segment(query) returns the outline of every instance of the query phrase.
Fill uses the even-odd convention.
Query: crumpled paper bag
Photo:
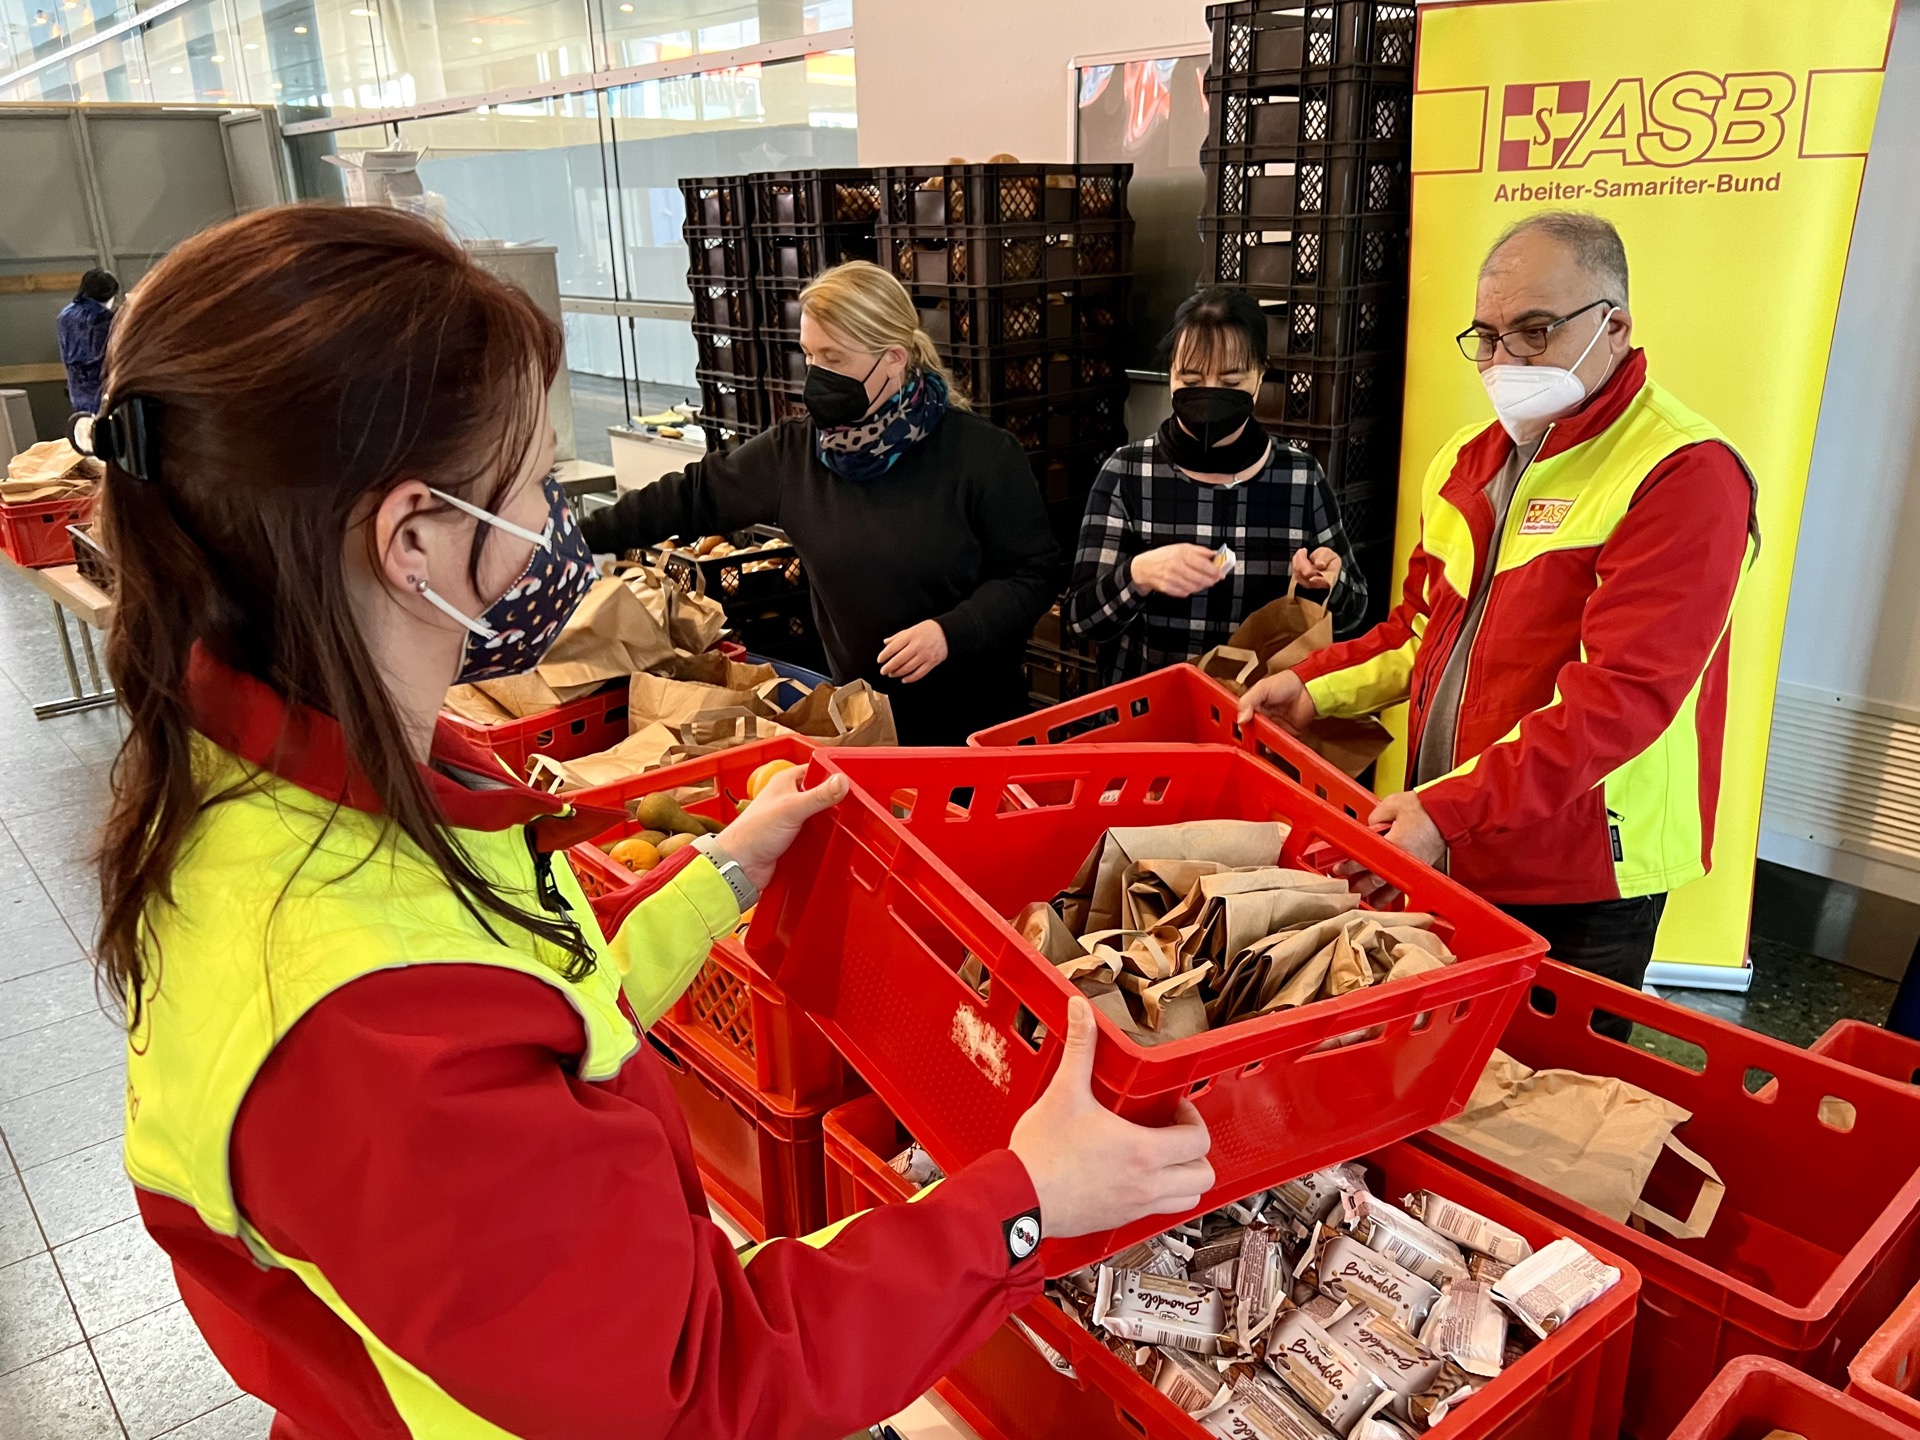
[[[662,724],[651,724],[606,751],[563,762],[543,753],[531,758],[528,783],[534,788],[563,795],[637,776],[662,764],[683,743],[674,730]]]
[[[1706,1236],[1726,1189],[1713,1165],[1672,1137],[1673,1130],[1693,1117],[1682,1107],[1620,1079],[1563,1070],[1534,1071],[1496,1049],[1461,1116],[1435,1128],[1435,1133],[1623,1224],[1635,1217],[1681,1240]],[[1642,1200],[1642,1191],[1664,1149],[1701,1173],[1701,1184],[1690,1214],[1681,1220]]]
[[[828,684],[807,688],[788,681],[786,689],[800,689],[800,697],[786,707],[772,710],[770,717],[782,726],[811,739],[820,747],[896,746],[897,732],[889,697],[877,691],[863,679],[839,686]]]
[[[1206,820],[1152,827],[1121,827],[1108,830],[1085,861],[1071,886],[1060,898],[1061,912],[1070,930],[1081,935],[1121,928],[1121,902],[1127,868],[1141,860],[1209,860],[1234,868],[1274,865],[1290,828],[1283,823],[1230,820]]]
[[[1309,655],[1334,644],[1332,613],[1324,605],[1296,596],[1297,581],[1290,578],[1286,595],[1263,606],[1245,619],[1227,642],[1230,647],[1254,653],[1267,674],[1278,674],[1290,668]]]
[[[558,693],[573,687],[595,685],[645,672],[674,658],[677,652],[665,626],[626,584],[610,577],[596,582],[560,633],[553,646],[533,674]]]
[[[0,503],[17,504],[72,497],[88,490],[106,473],[103,462],[80,454],[65,438],[36,443],[14,455],[8,462],[5,481],[0,482]]]

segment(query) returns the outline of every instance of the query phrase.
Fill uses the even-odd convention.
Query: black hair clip
[[[154,482],[158,475],[158,402],[148,397],[133,396],[117,401],[107,412],[96,415],[77,413],[69,418],[68,439],[76,451],[116,466],[137,481]]]

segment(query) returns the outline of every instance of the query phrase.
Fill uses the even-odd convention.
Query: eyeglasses
[[[1550,342],[1553,333],[1574,318],[1602,305],[1613,306],[1615,302],[1602,298],[1565,315],[1542,324],[1524,327],[1500,334],[1471,326],[1455,337],[1462,354],[1468,359],[1477,363],[1492,360],[1497,347],[1503,346],[1511,356],[1528,358],[1542,354]]]

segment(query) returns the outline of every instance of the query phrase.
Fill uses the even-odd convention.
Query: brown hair
[[[145,481],[110,463],[103,488],[102,527],[116,562],[116,611],[106,655],[130,727],[113,772],[113,798],[99,859],[103,911],[98,964],[137,1025],[153,962],[143,920],[152,905],[171,903],[171,874],[197,814],[220,800],[194,772],[186,676],[193,646],[262,681],[286,701],[336,718],[351,762],[368,782],[387,824],[434,863],[483,926],[488,912],[566,949],[574,977],[592,968],[593,951],[565,919],[524,909],[494,887],[444,826],[353,613],[342,550],[350,529],[399,481],[415,477],[487,508],[497,507],[537,436],[536,374],[549,384],[563,354],[558,329],[522,292],[481,271],[455,242],[425,223],[388,209],[293,206],[256,211],[184,241],[152,271],[110,340],[103,414],[133,395],[156,405],[156,450]],[[490,526],[477,526],[469,571],[475,575]]]

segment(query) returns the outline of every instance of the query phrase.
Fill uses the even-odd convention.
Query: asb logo
[[[1587,81],[1514,84],[1504,87],[1498,158],[1499,170],[1579,170],[1598,158],[1625,165],[1676,168],[1693,164],[1760,160],[1777,152],[1787,135],[1787,118],[1799,94],[1793,76],[1779,72],[1714,73],[1686,70],[1653,82],[1635,75],[1615,80],[1596,104],[1592,102],[1593,85]]]
[[[1578,81],[1553,84],[1526,84],[1505,86],[1498,164],[1500,170],[1549,169],[1559,162],[1586,118],[1591,82]]]

